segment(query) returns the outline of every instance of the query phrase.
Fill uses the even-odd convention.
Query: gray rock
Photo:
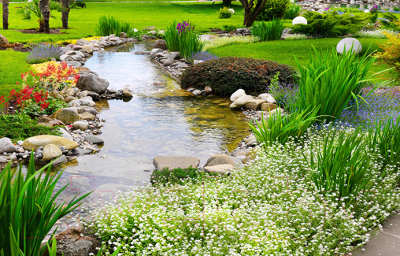
[[[89,91],[87,95],[88,96],[90,96],[91,97],[93,101],[98,101],[100,98],[99,94],[95,92]]]
[[[1,139],[0,140],[0,154],[4,153],[5,152],[16,152],[17,150],[17,149],[10,139],[5,137]]]
[[[117,90],[113,88],[107,88],[107,92],[111,94],[117,93]]]
[[[86,130],[87,129],[89,125],[88,122],[84,121],[77,121],[72,124],[72,128],[76,130],[78,129],[82,130]]]
[[[237,109],[245,106],[248,102],[253,101],[253,97],[249,95],[244,95],[246,96],[243,96],[235,100],[230,106],[231,109]]]
[[[168,54],[165,54],[164,57],[165,57],[172,60],[176,60],[180,59],[180,53],[178,52],[172,52]]]
[[[90,71],[91,72],[83,72],[79,73],[80,77],[76,85],[76,87],[82,90],[86,90],[95,92],[99,94],[100,94],[104,93],[107,89],[109,85],[109,83],[106,79],[100,78],[98,74],[94,72]]]
[[[129,98],[133,97],[133,95],[129,89],[128,88],[124,88],[122,91],[124,97],[131,97]]]
[[[174,157],[162,156],[158,156],[153,159],[153,164],[157,170],[162,170],[167,167],[171,170],[172,170],[179,167],[183,169],[188,168],[191,166],[194,168],[198,167],[200,163],[199,159],[195,157]]]
[[[230,100],[233,102],[239,98],[246,95],[245,91],[243,89],[239,89],[231,95]]]
[[[79,120],[79,116],[78,113],[77,108],[73,107],[68,107],[70,108],[65,108],[61,110],[61,112],[55,117],[61,121],[66,124],[71,124]]]
[[[92,142],[90,143],[97,144],[104,144],[104,140],[96,136],[86,136],[85,139],[85,141]]]
[[[234,168],[234,166],[229,164],[220,164],[222,165],[217,165],[204,167],[204,171],[211,173],[213,173],[225,175],[229,174]]]
[[[156,40],[154,44],[154,48],[159,48],[165,50],[169,49],[167,47],[166,41],[162,39],[158,39],[160,40]]]
[[[79,149],[75,148],[76,149],[71,150],[66,154],[69,156],[79,156],[80,154],[80,153]]]
[[[52,162],[52,167],[57,167],[64,164],[68,162],[67,157],[65,155],[61,155],[61,156]]]
[[[196,89],[196,91],[195,89],[192,93],[196,96],[198,96],[202,94],[202,92],[201,91]]]
[[[43,160],[46,161],[53,159],[62,155],[62,152],[59,147],[53,144],[48,144],[44,147],[43,154]]]
[[[233,161],[231,157],[225,154],[220,154],[212,156],[206,161],[205,167],[208,166],[223,165],[228,164],[234,166],[236,165],[234,161]]]
[[[9,159],[9,158],[4,156],[0,156],[0,163],[8,163]]]
[[[85,106],[83,107],[79,109],[78,108],[78,113],[88,112],[92,114],[93,115],[97,115],[98,113],[98,111],[93,107]]]
[[[159,48],[155,48],[151,50],[150,54],[150,58],[155,58],[156,54],[160,53],[164,50]]]
[[[173,61],[169,59],[167,59],[163,62],[163,66],[169,66],[173,64]]]
[[[185,68],[189,67],[189,65],[183,62],[179,62],[176,66],[175,64],[175,68]]]
[[[75,61],[67,61],[65,62],[69,65],[67,66],[73,66],[71,67],[77,68],[83,65],[79,62]]]
[[[64,129],[62,128],[57,129],[63,134],[61,136],[69,140],[73,140],[72,136]]]

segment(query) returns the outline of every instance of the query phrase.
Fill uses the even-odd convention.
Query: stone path
[[[361,256],[376,256],[380,255],[385,256],[400,256],[400,210],[396,210],[398,211],[383,224],[383,230],[371,238],[369,242],[362,248],[363,249],[354,255]]]

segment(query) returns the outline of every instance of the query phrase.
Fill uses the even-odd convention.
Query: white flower
[[[229,9],[229,11],[232,15],[233,14],[235,13],[234,9],[230,8],[232,9]]]

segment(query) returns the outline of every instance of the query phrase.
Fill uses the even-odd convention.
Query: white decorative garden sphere
[[[301,24],[307,24],[307,22],[306,18],[302,17],[303,16],[300,16],[296,17],[294,20],[293,18],[292,25]]]
[[[352,38],[344,38],[346,39],[342,39],[337,45],[336,49],[339,54],[343,54],[345,48],[347,53],[352,47],[352,51],[353,53],[357,53],[361,52],[362,48],[362,46],[360,42],[356,39]]]
[[[367,9],[363,11],[365,12],[363,13],[367,13],[371,12]]]

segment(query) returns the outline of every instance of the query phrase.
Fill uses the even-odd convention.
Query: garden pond
[[[95,191],[90,198],[86,199],[84,205],[88,206],[90,200],[112,198],[118,190],[125,191],[132,185],[147,185],[150,181],[150,176],[154,168],[152,161],[155,156],[188,156],[199,157],[201,167],[210,156],[223,152],[232,152],[243,138],[251,133],[244,116],[240,111],[232,111],[229,107],[230,102],[228,98],[195,96],[185,90],[154,62],[150,61],[149,55],[135,55],[133,51],[143,51],[149,47],[145,44],[133,44],[111,49],[102,54],[96,52],[84,65],[110,82],[110,88],[121,89],[128,85],[135,93],[134,97],[129,100],[102,100],[95,105],[99,110],[101,119],[107,119],[100,136],[105,142],[100,153],[80,157],[64,166],[64,172],[58,184],[58,190],[67,183],[71,183],[58,199],[60,202],[70,199],[77,194],[81,195],[90,191]]]

